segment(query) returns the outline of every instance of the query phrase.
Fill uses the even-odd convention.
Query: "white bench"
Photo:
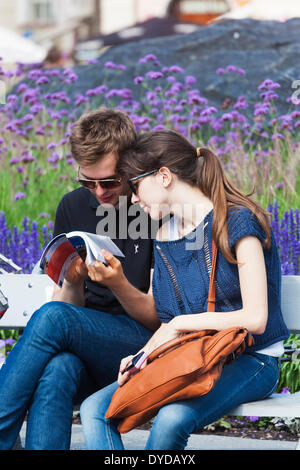
[[[25,327],[27,322],[34,311],[45,302],[50,300],[53,287],[52,281],[45,275],[2,274],[0,277],[0,288],[8,298],[10,306],[0,321],[0,329],[9,328],[13,328],[17,329]],[[243,404],[231,411],[230,415],[241,416],[252,416],[295,417],[300,418],[300,392],[292,394],[273,394],[268,398],[261,401],[257,401]],[[287,325],[291,332],[300,332],[300,276],[282,276],[282,308],[283,316]],[[300,451],[300,439],[297,448]]]
[[[244,403],[233,410],[228,414],[235,416],[256,416],[263,417],[267,416],[278,417],[295,417],[300,418],[300,391],[293,394],[281,394],[275,393],[266,399],[259,401]],[[282,276],[282,311],[284,319],[291,332],[300,332],[300,276]],[[300,439],[299,439],[296,451],[300,449]],[[300,362],[300,353],[298,359]]]

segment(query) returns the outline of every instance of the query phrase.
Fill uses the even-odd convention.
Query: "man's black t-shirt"
[[[123,270],[126,277],[130,283],[143,292],[148,292],[150,283],[150,272],[152,265],[152,257],[153,243],[151,238],[150,219],[146,218],[148,225],[146,230],[148,235],[147,238],[143,238],[133,239],[128,236],[128,227],[136,216],[127,215],[127,227],[122,226],[122,238],[118,238],[119,230],[119,211],[116,209],[116,238],[111,237],[115,244],[118,246],[125,256],[119,258],[122,264]],[[99,231],[99,222],[106,216],[96,214],[99,203],[89,190],[81,187],[64,196],[59,204],[56,213],[54,232],[54,236],[63,233],[67,233],[73,231],[82,231],[104,235],[109,235],[109,233]],[[85,306],[89,308],[112,313],[125,313],[125,311],[111,291],[106,286],[92,281],[88,278],[86,281],[86,302]],[[128,202],[125,211],[132,205]],[[127,235],[124,239],[124,229]]]

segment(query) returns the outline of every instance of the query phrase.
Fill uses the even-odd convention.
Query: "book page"
[[[101,253],[101,250],[104,249],[116,256],[124,257],[124,255],[120,249],[116,245],[108,236],[104,236],[91,233],[87,232],[79,232],[75,231],[67,234],[67,237],[70,238],[80,236],[84,241],[86,245],[87,257],[87,261],[89,265],[94,264],[94,261],[97,260],[104,262],[106,261]]]

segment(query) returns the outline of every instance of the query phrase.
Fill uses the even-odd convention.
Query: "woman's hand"
[[[107,264],[106,265],[100,261],[95,261],[94,265],[90,266],[90,265],[87,266],[88,274],[91,280],[101,283],[112,289],[117,288],[120,284],[125,278],[121,263],[118,259],[114,257],[111,253],[105,250],[102,250],[101,253],[104,257]]]
[[[127,357],[122,359],[120,365],[120,367],[118,377],[118,385],[121,386],[127,381],[130,376],[129,372],[124,372],[126,368],[130,363],[131,362],[134,355],[131,355]]]
[[[181,332],[178,331],[176,327],[176,316],[168,323],[162,323],[161,325],[146,344],[143,349],[148,356],[156,349],[163,344],[180,336],[181,336]]]
[[[163,344],[182,335],[182,333],[177,331],[175,324],[175,318],[168,323],[163,323],[153,335],[150,339],[146,344],[137,354],[143,351],[149,356],[154,350]],[[118,377],[118,383],[120,387],[130,378],[130,374],[128,371],[124,372],[128,365],[132,362],[132,358],[136,356],[131,355],[121,360],[119,372]],[[140,368],[140,370],[144,368],[147,363],[147,359]]]

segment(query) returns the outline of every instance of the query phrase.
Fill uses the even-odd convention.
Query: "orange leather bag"
[[[225,362],[233,359],[244,351],[246,336],[248,340],[248,345],[252,344],[253,339],[246,329],[241,327],[235,327],[220,331],[210,330],[204,330],[194,333],[190,333],[165,343],[150,354],[146,366],[135,375],[130,378],[125,384],[117,389],[113,396],[105,418],[119,418],[118,432],[125,433],[138,426],[145,423],[155,416],[162,406],[175,401],[192,398],[206,394],[211,390],[220,376]],[[215,267],[217,250],[213,242],[213,255],[208,302],[208,311],[214,311],[215,297]]]

